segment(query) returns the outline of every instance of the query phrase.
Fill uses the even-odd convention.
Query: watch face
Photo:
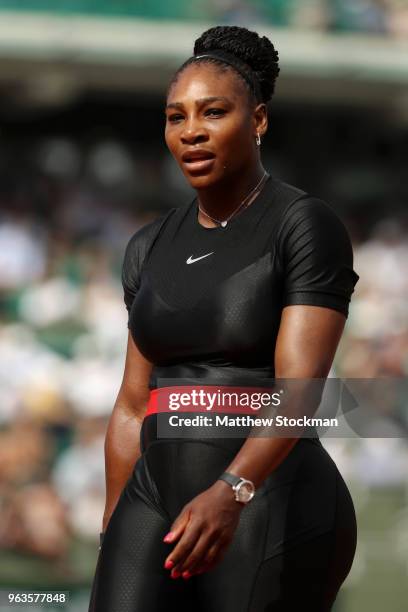
[[[252,484],[252,483],[244,481],[239,487],[237,491],[238,502],[239,501],[243,503],[246,503],[250,501],[254,495],[254,488]]]

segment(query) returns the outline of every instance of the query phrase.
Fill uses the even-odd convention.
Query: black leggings
[[[241,511],[239,524],[232,541],[221,562],[210,571],[187,579],[170,579],[170,572],[162,567],[173,546],[161,541],[184,505],[196,495],[210,486],[229,464],[244,440],[231,439],[157,440],[150,435],[154,425],[151,415],[143,423],[141,441],[142,453],[122,493],[106,530],[93,581],[89,612],[161,612],[176,609],[181,612],[193,609],[202,612],[284,612],[301,611],[326,612],[330,610],[341,585],[350,571],[356,548],[356,521],[353,503],[347,487],[335,464],[318,439],[300,439],[285,459],[256,492],[254,499]]]

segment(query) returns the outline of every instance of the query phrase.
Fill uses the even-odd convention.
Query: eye
[[[171,123],[176,123],[182,120],[183,119],[183,115],[179,113],[173,113],[168,115],[167,116],[167,121]]]
[[[210,108],[205,111],[205,115],[207,116],[211,116],[218,117],[223,115],[227,112],[223,109],[219,108]]]

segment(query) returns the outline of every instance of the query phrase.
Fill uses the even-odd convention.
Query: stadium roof
[[[194,22],[190,23],[156,21],[133,18],[110,18],[40,13],[28,14],[2,11],[0,21],[0,85],[28,84],[34,79],[43,83],[43,95],[57,91],[66,93],[87,88],[162,93],[170,75],[181,62],[191,54],[193,40],[204,30],[214,24]],[[332,34],[324,32],[279,28],[260,28],[258,23],[254,28],[271,38],[279,51],[282,69],[276,95],[286,100],[311,99],[343,101],[355,104],[386,103],[391,96],[405,102],[408,94],[408,42],[401,39],[351,33]]]

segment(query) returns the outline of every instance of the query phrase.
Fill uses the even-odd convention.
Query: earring
[[[261,139],[259,134],[257,131],[256,136],[256,142],[257,146],[260,146],[261,144]]]

